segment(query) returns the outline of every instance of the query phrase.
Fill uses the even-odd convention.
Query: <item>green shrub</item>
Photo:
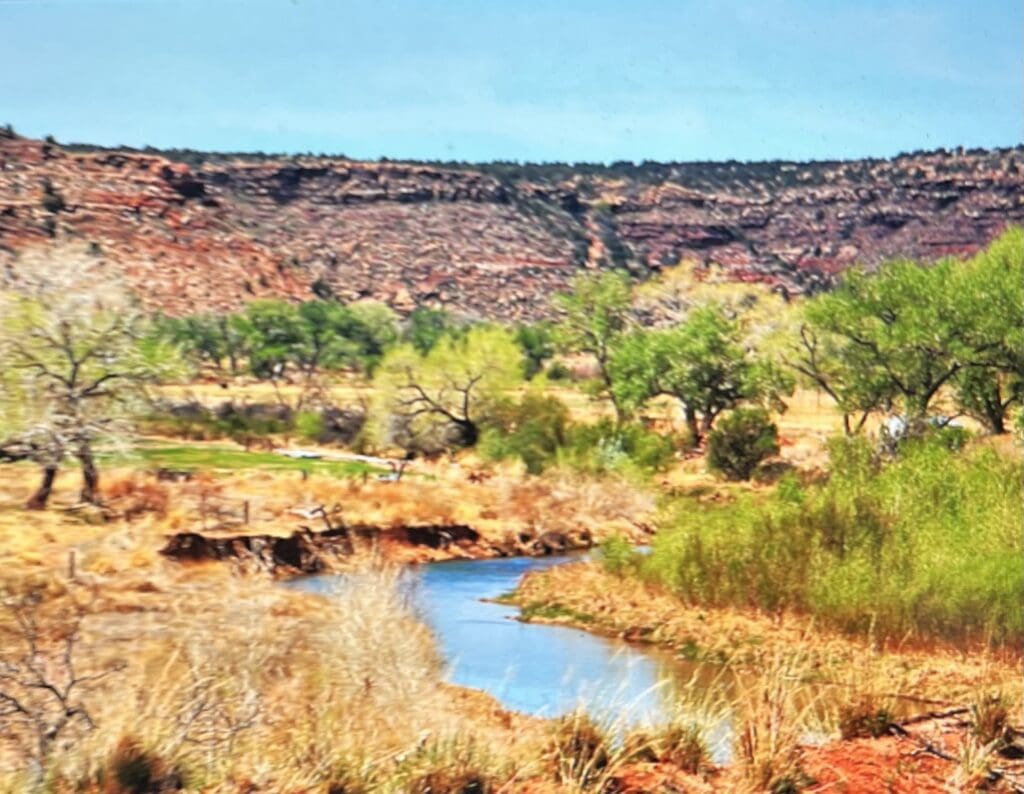
[[[1024,543],[1020,533],[1024,478],[1024,465],[984,446],[954,453],[935,440],[924,439],[905,445],[896,460],[883,466],[868,441],[841,439],[831,445],[831,474],[826,482],[801,488],[791,477],[770,496],[748,494],[720,507],[695,509],[691,500],[679,500],[667,513],[650,555],[642,559],[639,573],[672,587],[684,600],[699,604],[796,610],[853,633],[871,632],[884,638],[912,634],[956,640],[975,638],[1000,643],[1024,639],[1024,570],[1020,564]]]
[[[562,381],[570,379],[572,373],[565,364],[559,361],[555,361],[547,366],[546,375],[549,381]]]
[[[320,440],[325,432],[325,425],[323,417],[321,413],[312,411],[301,411],[295,415],[293,422],[294,430],[299,436],[308,441],[314,442]]]
[[[520,402],[505,401],[493,407],[486,422],[486,426],[477,449],[484,457],[496,460],[516,458],[522,460],[529,472],[537,475],[555,461],[559,448],[566,442],[566,432],[569,425],[569,411],[557,398],[528,393]]]
[[[950,425],[946,425],[934,429],[931,434],[939,444],[952,451],[958,451],[962,449],[972,437],[972,433],[962,426]]]
[[[560,455],[560,461],[578,470],[593,474],[627,471],[631,469],[647,472],[662,470],[670,463],[675,453],[675,445],[672,439],[661,435],[637,423],[617,424],[607,418],[596,423],[572,425],[568,430],[566,444]]]
[[[709,435],[707,459],[709,468],[720,472],[731,480],[748,480],[761,462],[779,452],[777,427],[770,419],[768,413],[762,409],[737,409],[725,417]]]
[[[640,556],[632,543],[622,536],[616,535],[610,537],[602,543],[600,549],[602,562],[606,570],[614,574],[619,575],[635,570],[639,563]]]

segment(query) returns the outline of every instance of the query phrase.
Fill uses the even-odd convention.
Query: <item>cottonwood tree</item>
[[[248,356],[248,346],[247,327],[240,316],[228,314],[198,314],[184,317],[160,317],[156,321],[158,331],[171,342],[196,359],[198,364],[211,363],[217,371],[222,371],[226,359],[230,375],[238,375],[241,364]]]
[[[628,412],[615,392],[611,367],[616,345],[631,324],[631,288],[628,276],[619,271],[607,271],[596,274],[583,274],[573,280],[570,292],[557,296],[556,302],[562,316],[556,332],[563,347],[569,351],[591,354],[596,362],[599,374],[599,393],[611,400],[617,419],[621,422]]]
[[[16,290],[0,294],[0,313],[5,319],[0,331],[0,357],[5,365],[0,375],[0,460],[30,459],[42,467],[42,482],[27,504],[36,510],[45,507],[60,466],[69,455],[78,459],[82,473],[81,501],[93,503],[99,502],[99,473],[95,452],[97,441],[125,428],[145,384],[173,368],[173,354],[151,334],[148,319],[122,292],[102,285],[111,281],[100,260],[57,249],[22,263],[22,277]]]
[[[388,353],[381,362],[374,379],[378,398],[373,410],[373,422],[381,443],[397,442],[400,430],[410,437],[402,446],[416,446],[418,442],[427,441],[432,447],[450,437],[458,446],[474,446],[479,439],[481,422],[488,408],[505,392],[522,382],[524,364],[521,349],[510,333],[498,327],[476,326],[461,337],[444,337],[424,357],[412,345],[402,345]]]
[[[443,336],[457,333],[462,325],[448,312],[442,309],[433,309],[421,306],[416,308],[409,316],[402,334],[403,341],[408,342],[422,354],[428,353]]]

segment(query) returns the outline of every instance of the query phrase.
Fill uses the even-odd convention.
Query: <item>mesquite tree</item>
[[[596,390],[611,401],[618,421],[622,421],[628,413],[614,387],[612,363],[617,343],[631,326],[631,289],[629,277],[620,271],[606,271],[601,273],[580,275],[573,280],[571,292],[556,296],[556,302],[562,316],[557,329],[557,335],[564,349],[570,352],[581,352],[593,356],[598,368],[599,380]]]
[[[967,263],[947,258],[929,266],[906,259],[884,263],[875,274],[857,270],[847,273],[835,291],[815,297],[803,309],[803,324],[787,361],[808,381],[831,396],[843,412],[847,434],[861,429],[868,414],[900,410],[911,426],[920,427],[930,411],[947,411],[946,398],[951,397],[959,411],[973,416],[994,433],[1004,432],[1006,412],[1024,397],[1024,261],[1024,231],[1012,229]]]
[[[781,399],[792,391],[792,378],[775,366],[771,360],[751,349],[744,339],[740,322],[729,318],[720,305],[709,305],[692,310],[684,322],[671,328],[652,330],[639,329],[623,337],[618,344],[609,365],[613,391],[620,406],[635,411],[656,396],[667,395],[679,400],[694,444],[700,442],[712,428],[716,419],[721,413],[745,403],[761,404],[780,410],[785,409]]]

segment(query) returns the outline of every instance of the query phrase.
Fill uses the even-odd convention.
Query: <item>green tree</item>
[[[357,358],[358,349],[355,343],[349,338],[355,323],[350,310],[339,302],[330,299],[306,301],[298,306],[297,311],[302,331],[293,341],[289,356],[297,367],[310,379],[322,369],[337,369],[345,366]]]
[[[805,306],[803,325],[788,362],[808,380],[831,396],[842,410],[848,434],[860,429],[869,413],[901,408],[912,428],[920,424],[945,389],[952,392],[960,410],[977,418],[993,432],[1004,432],[1007,409],[1022,398],[1021,381],[1024,365],[1024,231],[1012,229],[967,263],[947,259],[927,267],[906,259],[885,263],[875,275],[862,271],[849,272],[835,292],[816,297]],[[854,425],[849,418],[859,412],[860,420]]]
[[[963,268],[959,291],[961,309],[970,320],[969,343],[973,354],[969,364],[955,378],[955,398],[960,410],[979,421],[993,434],[1007,433],[1007,415],[1012,405],[1024,403],[1024,229],[1010,228],[987,248],[969,261]]]
[[[375,375],[374,383],[378,397],[373,409],[373,422],[379,442],[395,442],[398,427],[414,440],[426,438],[452,438],[459,446],[473,446],[479,441],[481,424],[489,406],[523,380],[523,356],[513,337],[505,329],[480,325],[459,338],[445,337],[423,357],[411,344],[401,345],[385,355]]]
[[[611,367],[616,345],[631,324],[631,288],[628,276],[618,271],[606,271],[595,274],[581,274],[573,280],[570,292],[557,296],[556,303],[562,315],[557,331],[557,336],[563,347],[570,351],[590,354],[595,359],[599,373],[599,393],[609,398],[615,410],[617,421],[625,420],[626,412],[615,391]]]
[[[618,403],[626,409],[636,410],[654,397],[664,394],[676,398],[682,407],[688,428],[696,444],[711,430],[719,414],[746,402],[761,403],[778,409],[785,408],[780,399],[792,390],[792,379],[765,357],[757,355],[744,344],[740,322],[727,317],[721,306],[708,306],[691,311],[684,322],[672,328],[661,330],[637,330],[625,336],[618,345],[609,365],[609,371]]]
[[[536,323],[519,325],[515,331],[515,337],[521,348],[526,359],[526,367],[525,376],[529,380],[543,370],[546,361],[552,358],[556,351],[554,325],[548,321],[541,321]]]
[[[441,309],[433,309],[425,307],[417,307],[408,317],[407,323],[402,335],[403,340],[411,345],[422,354],[428,353],[442,337],[456,331],[459,327],[452,315]]]
[[[353,363],[359,366],[364,372],[372,373],[383,357],[399,340],[399,320],[397,314],[385,304],[374,301],[360,301],[347,306],[352,323],[345,334],[354,346],[356,357]]]
[[[253,374],[261,378],[278,378],[284,375],[289,364],[296,364],[310,357],[312,348],[308,327],[296,306],[281,300],[268,299],[249,302],[238,324],[248,338],[249,354],[249,367]]]
[[[977,359],[971,345],[971,315],[963,306],[962,279],[956,271],[961,264],[947,258],[928,268],[907,259],[884,263],[875,275],[859,270],[849,272],[835,291],[817,297],[806,305],[800,353],[791,360],[798,370],[832,396],[846,414],[858,410],[865,414],[899,405],[912,425],[921,422],[943,387]]]
[[[177,318],[162,317],[155,320],[155,329],[164,338],[179,347],[199,364],[208,363],[223,371],[226,358],[231,375],[238,375],[240,364],[248,355],[248,342],[247,329],[238,316],[226,314],[200,314]]]

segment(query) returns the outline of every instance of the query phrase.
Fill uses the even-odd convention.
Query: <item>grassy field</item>
[[[298,459],[271,452],[243,450],[239,447],[219,444],[183,443],[169,443],[158,440],[146,440],[135,445],[130,453],[108,455],[108,459],[116,465],[125,465],[137,460],[149,467],[162,467],[185,470],[198,470],[214,472],[233,472],[251,470],[278,472],[305,472],[318,475],[342,478],[381,473],[386,470],[360,461],[339,461],[320,459]]]

